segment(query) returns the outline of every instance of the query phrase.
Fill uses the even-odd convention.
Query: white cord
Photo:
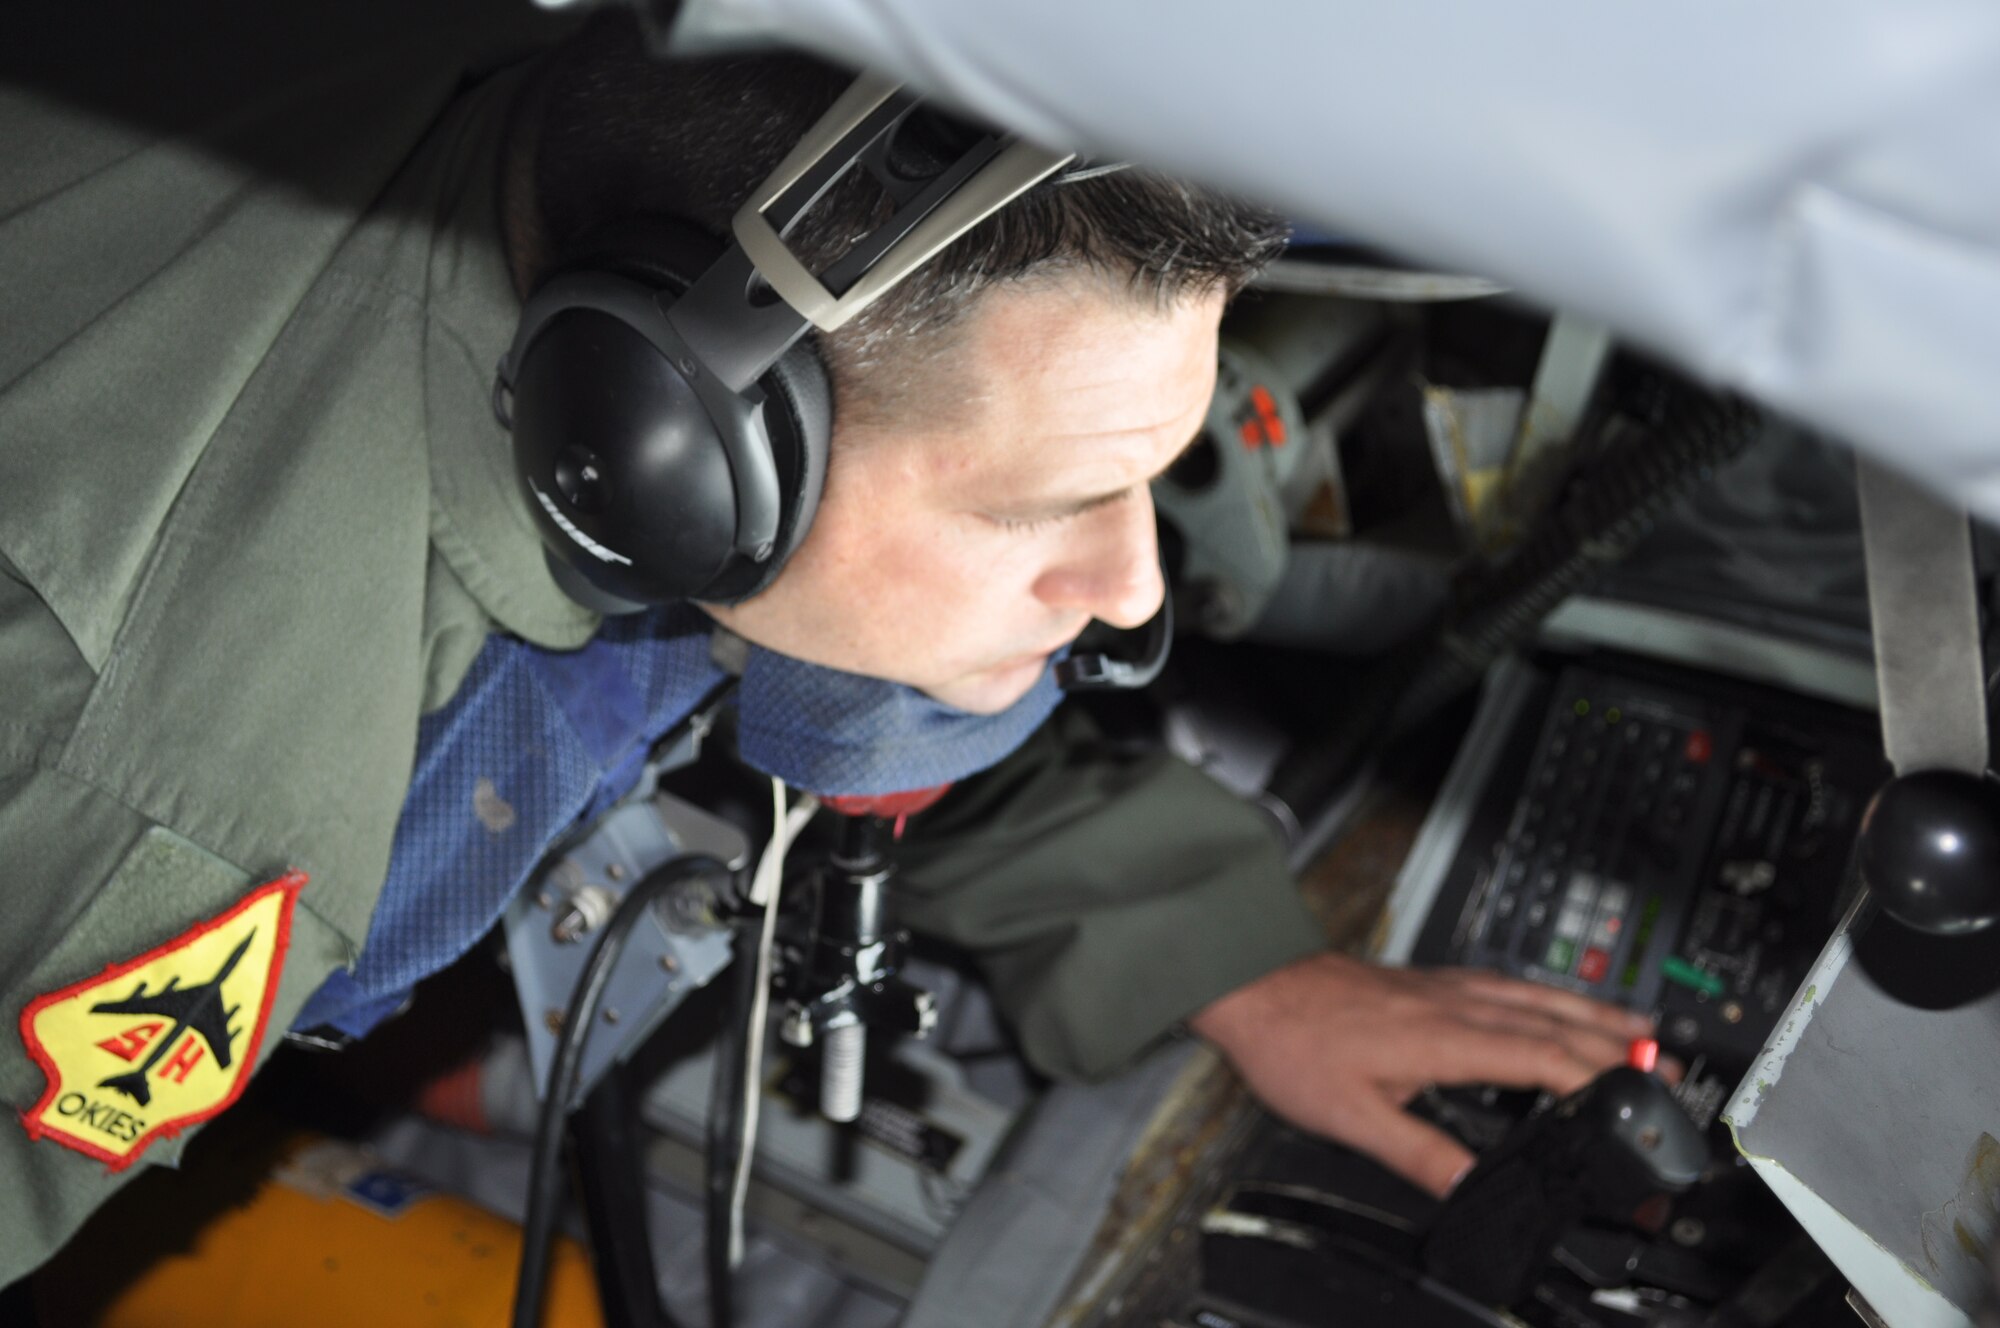
[[[744,1253],[743,1219],[759,1117],[765,1028],[768,1017],[770,978],[784,862],[790,846],[818,808],[817,799],[808,793],[787,813],[784,782],[774,777],[771,781],[773,801],[773,836],[751,877],[750,902],[765,908],[755,960],[756,970],[751,1007],[745,1029],[743,1102],[740,1145],[729,1202],[728,1265],[732,1271],[740,1265]]]

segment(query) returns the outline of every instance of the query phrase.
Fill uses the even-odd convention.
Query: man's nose
[[[1142,487],[1134,496],[1091,512],[1068,559],[1043,574],[1037,585],[1037,596],[1052,606],[1072,612],[1079,611],[1118,628],[1135,628],[1150,620],[1159,609],[1165,592],[1160,565],[1154,511],[1149,490]]]

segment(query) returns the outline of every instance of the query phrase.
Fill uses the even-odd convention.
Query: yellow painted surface
[[[518,1226],[449,1194],[425,1191],[404,1200],[393,1180],[372,1185],[391,1194],[390,1213],[368,1206],[372,1179],[385,1175],[373,1161],[349,1145],[314,1139],[306,1142],[248,1204],[233,1209],[198,1232],[188,1253],[162,1259],[125,1292],[100,1321],[104,1328],[496,1328],[508,1322],[522,1241]],[[559,1237],[553,1256],[544,1321],[546,1328],[601,1328],[603,1320],[588,1256],[574,1241]]]

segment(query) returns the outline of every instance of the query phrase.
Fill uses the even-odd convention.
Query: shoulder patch
[[[105,1162],[113,1172],[131,1165],[151,1142],[218,1114],[238,1098],[256,1061],[288,947],[294,903],[307,878],[295,870],[254,890],[225,912],[190,928],[160,946],[85,980],[35,998],[23,1011],[20,1028],[28,1052],[45,1074],[48,1089],[22,1120],[30,1138],[51,1140]]]

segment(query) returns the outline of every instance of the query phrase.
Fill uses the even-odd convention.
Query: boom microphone
[[[1163,599],[1161,607],[1147,625],[1144,652],[1137,660],[1118,659],[1104,653],[1073,654],[1057,664],[1055,674],[1058,685],[1067,692],[1136,690],[1147,686],[1159,676],[1170,654],[1173,634],[1172,594],[1168,593]]]

